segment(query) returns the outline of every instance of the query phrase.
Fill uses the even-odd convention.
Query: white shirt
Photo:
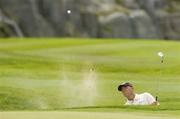
[[[126,100],[128,101],[124,104],[127,105],[150,105],[154,103],[155,102],[156,102],[155,98],[149,93],[144,93],[140,94],[135,94],[135,96],[134,100]]]

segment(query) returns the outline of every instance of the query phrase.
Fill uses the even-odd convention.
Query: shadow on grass
[[[167,106],[85,106],[83,107],[77,107],[63,108],[63,110],[93,110],[91,111],[96,110],[116,110],[114,111],[119,110],[133,110],[131,111],[135,110],[138,111],[136,110],[145,111],[176,111],[180,110],[179,108],[175,108]]]

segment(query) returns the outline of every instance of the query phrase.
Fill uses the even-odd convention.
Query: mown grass
[[[107,39],[103,40],[89,39],[71,39],[67,38],[63,39],[41,39],[39,40],[35,39],[0,39],[0,111],[25,110],[55,110],[98,111],[129,111],[150,112],[179,114],[180,106],[180,57],[180,43],[176,41],[143,40],[115,40]],[[121,83],[127,81],[132,82],[135,86],[135,88],[138,93],[145,92],[149,92],[159,96],[159,100],[161,105],[157,107],[138,106],[129,107],[123,106],[125,99],[117,90],[117,86]],[[84,72],[88,71],[91,67],[95,68],[97,79],[96,81],[97,91],[96,99],[94,99],[92,104],[85,101],[89,94],[81,94],[81,90],[76,89],[82,81]],[[157,52],[162,50],[165,54],[165,63],[161,66]],[[66,73],[68,80],[64,86],[62,82],[64,71]],[[83,95],[83,99],[77,97]]]

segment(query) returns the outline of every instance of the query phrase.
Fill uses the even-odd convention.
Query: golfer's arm
[[[149,101],[150,103],[150,105],[159,105],[159,102],[157,101],[156,100],[150,93],[146,93],[148,103]]]

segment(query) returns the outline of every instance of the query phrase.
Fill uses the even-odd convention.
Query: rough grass
[[[180,81],[179,77],[180,71],[180,43],[175,41],[143,40],[113,40],[109,39],[101,40],[91,39],[93,40],[85,39],[70,39],[66,38],[62,39],[41,39],[39,40],[35,39],[28,39],[24,40],[18,39],[5,39],[0,40],[0,111],[35,110],[41,110],[90,111],[95,112],[99,111],[106,112],[135,112],[162,115],[160,114],[176,115],[174,118],[179,115],[180,105]],[[139,93],[144,92],[149,92],[159,96],[160,106],[156,107],[146,106],[136,107],[138,106],[129,107],[123,106],[125,100],[117,90],[117,87],[121,82],[129,81],[133,83],[137,92]],[[97,94],[95,99],[91,103],[87,103],[89,94],[79,84],[83,81],[83,73],[87,71],[94,66],[97,77],[96,82],[96,90]],[[165,54],[165,64],[161,66],[157,52],[162,50]],[[64,76],[64,72],[68,82],[62,82]],[[105,118],[103,115],[101,118]],[[9,119],[8,117],[4,119]]]

